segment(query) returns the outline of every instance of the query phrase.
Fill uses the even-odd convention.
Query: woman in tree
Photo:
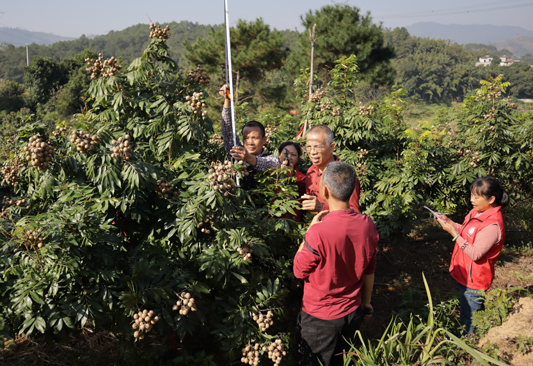
[[[467,216],[462,224],[456,223],[442,214],[436,219],[445,230],[452,235],[455,245],[449,270],[451,275],[459,283],[460,299],[460,323],[464,326],[463,335],[473,333],[472,314],[477,311],[484,309],[484,291],[490,287],[494,277],[494,266],[499,257],[505,238],[505,231],[501,209],[508,204],[508,196],[497,180],[489,176],[475,179],[470,188],[473,208]]]
[[[278,149],[279,159],[281,163],[281,168],[287,168],[289,167],[293,169],[294,176],[296,177],[296,182],[300,196],[305,193],[305,187],[303,183],[303,179],[305,178],[305,174],[298,170],[298,163],[301,156],[302,152],[301,146],[297,143],[290,141],[285,141],[280,145]],[[296,212],[295,220],[299,222],[301,219],[301,214],[300,210],[295,210]]]
[[[297,143],[290,141],[285,141],[280,145],[278,149],[279,159],[281,163],[281,167],[284,168],[290,167],[294,169],[297,180],[301,180],[305,175],[298,170],[297,166],[302,153],[301,146]]]

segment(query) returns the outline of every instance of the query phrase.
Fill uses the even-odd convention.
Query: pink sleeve
[[[455,229],[457,233],[459,233],[462,225],[457,223],[453,221],[451,221],[451,223]]]
[[[493,224],[481,230],[476,236],[475,242],[472,244],[469,243],[459,235],[457,242],[461,250],[463,250],[466,255],[474,261],[477,261],[483,257],[492,247],[495,244],[500,240],[500,236],[501,234],[499,226],[497,224]]]

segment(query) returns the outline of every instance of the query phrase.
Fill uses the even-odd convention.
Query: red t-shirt
[[[323,210],[328,210],[329,206],[325,203],[320,194],[319,189],[319,184],[322,174],[319,170],[317,166],[313,165],[308,169],[306,176],[303,181],[306,190],[306,194],[313,195],[317,197],[319,202],[323,204]],[[356,185],[349,202],[351,208],[360,213],[359,199],[360,195],[360,183],[358,178],[356,178]],[[338,157],[334,156],[335,161],[338,161]]]
[[[307,313],[318,318],[326,320],[338,319],[354,311],[362,303],[360,294],[363,284],[364,275],[373,274],[376,266],[376,250],[379,237],[375,226],[370,217],[358,213],[352,209],[332,211],[324,217],[321,222],[314,225],[307,232],[304,239],[304,247],[295,255],[293,269],[295,276],[304,280],[304,291],[302,303],[302,310]]]

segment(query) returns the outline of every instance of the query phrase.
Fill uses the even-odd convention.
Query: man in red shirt
[[[302,209],[314,212],[317,212],[328,209],[327,203],[320,197],[319,190],[319,182],[322,175],[328,164],[334,161],[338,161],[338,159],[333,153],[335,146],[334,139],[334,135],[330,128],[324,125],[317,125],[310,129],[307,135],[307,140],[305,148],[313,165],[309,169],[303,182],[307,193],[302,196]],[[356,184],[350,197],[349,204],[351,208],[360,213],[359,203],[360,191],[360,182],[356,177]]]
[[[319,190],[321,197],[329,207],[329,211],[322,211],[314,217],[294,260],[293,270],[296,277],[304,280],[304,291],[299,319],[302,340],[301,345],[302,365],[318,365],[317,358],[324,365],[342,365],[342,355],[336,356],[344,350],[348,351],[349,347],[343,338],[352,339],[364,316],[368,317],[372,314],[371,295],[373,287],[378,235],[375,225],[368,216],[359,213],[349,207],[349,201],[356,184],[356,174],[354,168],[349,164],[341,162],[330,162],[321,177],[319,184]]]

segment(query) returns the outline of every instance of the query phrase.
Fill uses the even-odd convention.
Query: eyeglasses
[[[305,150],[308,152],[314,151],[318,152],[322,152],[329,146],[305,146]]]

